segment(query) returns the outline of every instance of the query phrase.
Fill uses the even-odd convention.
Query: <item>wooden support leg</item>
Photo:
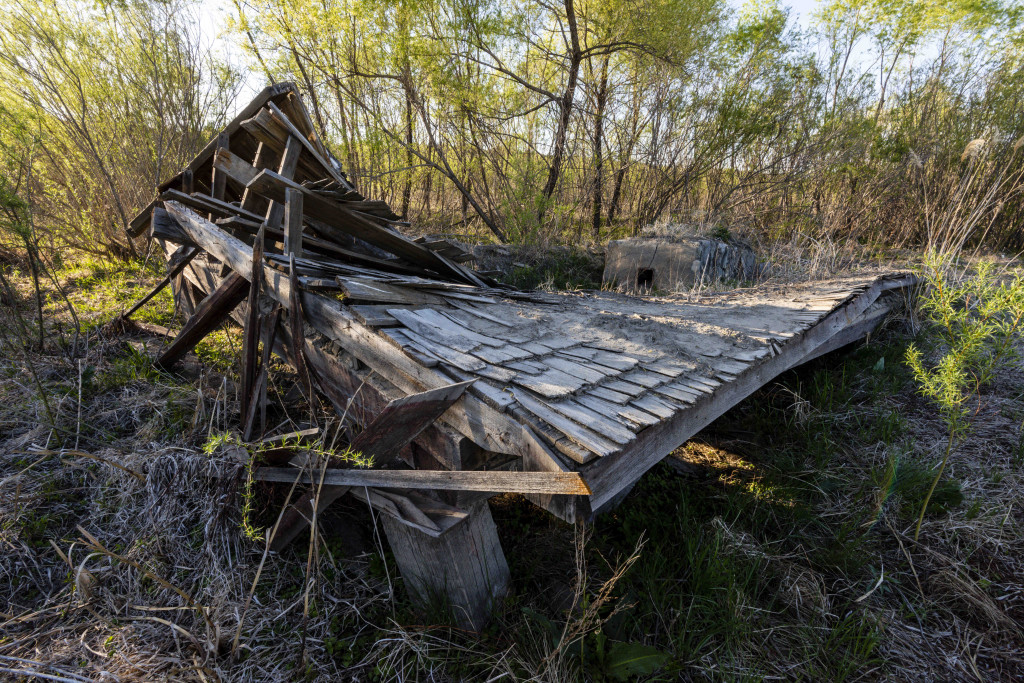
[[[221,283],[218,287],[197,306],[196,311],[184,326],[178,335],[156,361],[157,367],[170,368],[215,328],[229,316],[231,312],[245,297],[249,289],[249,281],[232,271]]]
[[[509,569],[501,547],[487,501],[482,499],[471,507],[467,518],[438,537],[432,537],[385,515],[379,517],[401,573],[413,598],[425,606],[438,598],[449,603],[459,626],[478,631],[485,626],[490,617],[495,601],[505,594],[509,581]]]

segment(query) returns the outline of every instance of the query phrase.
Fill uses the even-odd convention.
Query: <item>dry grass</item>
[[[493,509],[514,574],[512,594],[491,628],[479,636],[454,630],[440,615],[411,607],[370,513],[360,504],[341,504],[325,523],[311,563],[304,543],[277,555],[246,536],[242,520],[246,454],[228,442],[208,453],[207,443],[237,423],[229,336],[208,351],[220,368],[174,377],[153,372],[135,348],[153,339],[85,333],[76,354],[69,353],[53,327],[47,348],[27,354],[10,317],[5,318],[0,389],[0,674],[45,675],[57,680],[422,680],[598,680],[604,675],[592,655],[604,638],[656,647],[672,661],[654,680],[767,678],[825,680],[1014,680],[1024,676],[1024,493],[1021,478],[1024,368],[1005,366],[976,409],[973,435],[951,461],[947,478],[963,500],[927,516],[920,543],[912,541],[913,511],[921,496],[913,477],[926,482],[944,431],[933,409],[918,397],[897,368],[904,331],[899,330],[848,357],[826,357],[771,384],[678,452],[684,476],[664,465],[648,476],[618,510],[596,521],[590,539],[509,495],[494,501]],[[72,302],[92,296],[96,306],[82,318],[92,329],[118,298],[79,279],[68,282]],[[268,528],[283,504],[283,492],[257,487],[253,523]],[[803,256],[778,277],[851,266],[835,256]],[[51,296],[50,321],[70,325]],[[278,373],[279,394],[285,394],[291,377]]]

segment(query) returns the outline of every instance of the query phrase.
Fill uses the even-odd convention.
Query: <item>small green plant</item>
[[[920,509],[914,537],[917,541],[929,503],[955,447],[969,431],[971,425],[969,404],[992,379],[997,369],[1015,355],[1014,340],[1020,337],[1024,315],[1024,281],[1019,276],[999,282],[993,263],[981,263],[973,277],[960,277],[958,282],[950,277],[951,263],[932,253],[925,261],[925,287],[919,306],[941,356],[934,365],[927,365],[924,354],[915,344],[907,348],[906,359],[921,394],[936,404],[947,429],[945,452]]]

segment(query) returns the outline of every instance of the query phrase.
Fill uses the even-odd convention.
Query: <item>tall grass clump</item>
[[[945,451],[919,512],[914,539],[918,539],[926,510],[952,453],[970,431],[972,407],[980,407],[982,389],[990,383],[1000,368],[1018,356],[1016,344],[1020,339],[1024,322],[1024,281],[1018,273],[1000,272],[992,262],[980,262],[972,275],[965,271],[956,275],[951,260],[933,253],[926,258],[923,293],[919,301],[919,310],[924,317],[926,335],[924,344],[931,347],[927,352],[915,343],[908,347],[906,358],[920,393],[935,404],[947,429]]]

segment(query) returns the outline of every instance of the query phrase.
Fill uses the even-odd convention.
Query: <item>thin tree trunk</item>
[[[598,241],[600,237],[603,191],[603,156],[602,147],[603,137],[604,115],[608,94],[608,78],[609,58],[606,54],[602,62],[600,82],[597,95],[595,118],[594,151],[595,177],[593,191],[592,227],[594,240]]]
[[[538,221],[542,221],[547,204],[553,194],[559,179],[563,162],[564,151],[571,114],[582,56],[579,39],[573,0],[564,0],[570,42],[569,71],[565,89],[559,101],[559,118],[555,136],[552,157],[547,180],[542,192],[544,200],[538,212]]]
[[[408,214],[412,191],[413,173],[411,169],[414,163],[414,157],[412,152],[413,138],[413,122],[412,99],[407,89],[405,95],[406,151],[406,164],[409,169],[406,174],[406,182],[402,194],[402,198],[400,214],[403,218],[407,218]]]

